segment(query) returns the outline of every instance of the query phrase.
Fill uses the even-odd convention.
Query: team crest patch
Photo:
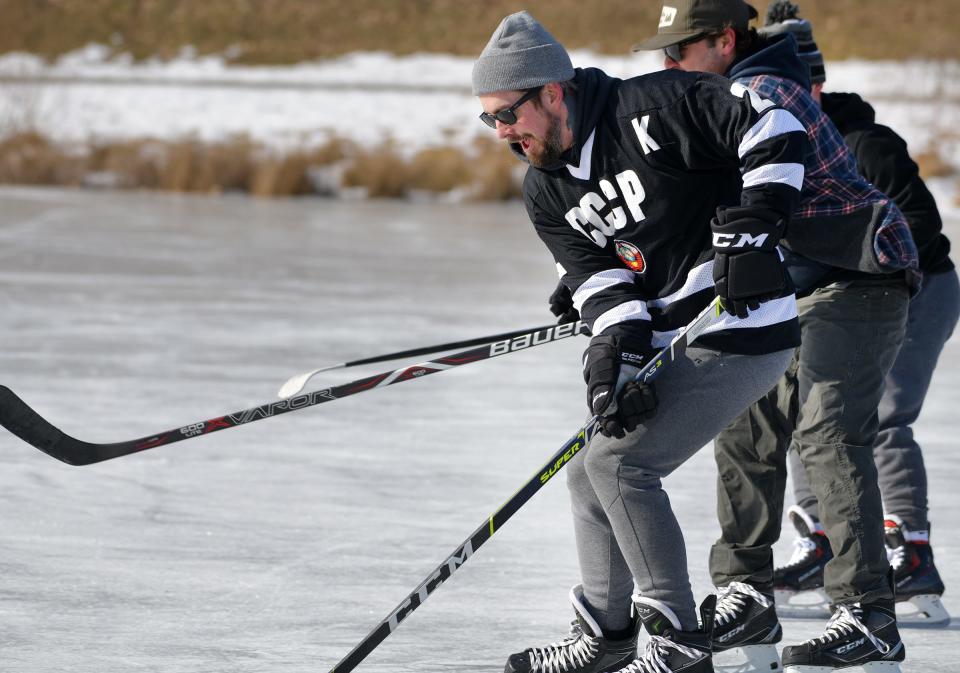
[[[621,240],[615,240],[615,250],[617,255],[629,269],[637,273],[644,273],[646,269],[645,259],[640,249],[632,243]]]

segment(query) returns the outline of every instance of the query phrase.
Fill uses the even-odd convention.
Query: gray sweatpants
[[[745,356],[692,347],[655,381],[660,405],[656,416],[621,440],[596,434],[586,451],[581,452],[567,468],[584,595],[592,613],[603,630],[619,630],[628,626],[634,583],[640,594],[663,602],[675,612],[685,630],[697,628],[696,608],[688,577],[683,536],[660,480],[668,475],[713,438],[732,419],[773,386],[782,375],[792,355],[792,349],[770,354]]]
[[[910,300],[905,337],[894,364],[885,381],[885,390],[879,404],[879,431],[873,451],[885,513],[898,515],[911,531],[929,529],[927,502],[927,478],[921,448],[914,439],[912,425],[918,418],[938,359],[945,343],[951,336],[960,315],[960,283],[955,269],[948,272],[925,276],[922,290]],[[811,489],[797,451],[791,451],[789,468],[797,504],[810,514],[819,518],[818,500]]]
[[[717,587],[740,581],[762,587],[773,582],[772,544],[779,538],[786,481],[787,449],[792,445],[797,449],[821,506],[821,521],[836,556],[825,566],[825,591],[835,603],[869,602],[892,597],[883,537],[883,511],[872,452],[878,429],[878,406],[885,378],[892,366],[904,334],[909,293],[903,280],[873,279],[830,285],[798,300],[802,344],[782,381],[721,432],[714,442],[718,471],[718,514],[722,536],[711,549],[710,570]]]

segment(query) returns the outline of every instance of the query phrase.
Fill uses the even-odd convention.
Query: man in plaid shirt
[[[880,662],[896,671],[905,654],[897,629],[892,586],[884,544],[883,513],[872,449],[878,430],[877,409],[886,378],[904,335],[910,290],[919,287],[918,254],[906,220],[893,203],[858,174],[855,160],[837,130],[810,94],[810,72],[791,33],[762,38],[747,23],[757,12],[741,0],[672,0],[663,10],[658,34],[634,49],[664,49],[665,67],[722,74],[791,112],[806,128],[813,154],[807,157],[800,201],[784,240],[786,262],[797,289],[802,344],[782,381],[723,431],[714,441],[718,470],[718,511],[722,532],[710,555],[713,583],[722,588],[714,628],[714,653],[741,649],[756,670],[771,670],[770,652],[782,636],[773,605],[773,544],[780,534],[788,446],[796,447],[819,503],[823,527],[836,556],[825,568],[825,588],[836,610],[822,637],[782,651],[786,673],[814,666],[827,670]]]

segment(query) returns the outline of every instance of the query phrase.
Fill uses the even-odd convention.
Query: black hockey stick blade
[[[527,482],[481,525],[438,566],[357,645],[332,669],[329,673],[347,673],[353,670],[415,610],[461,566],[578,453],[588,445],[599,426],[598,417],[594,416],[554,454]],[[715,299],[664,348],[637,373],[636,380],[651,381],[659,376],[667,366],[681,356],[687,348],[719,315],[719,302]]]
[[[285,399],[297,394],[304,388],[309,380],[317,374],[335,369],[352,367],[426,355],[457,349],[486,344],[496,341],[506,340],[547,329],[553,325],[546,325],[540,327],[530,328],[454,342],[421,347],[329,365],[296,375],[287,380],[278,391],[278,397]]]
[[[495,342],[418,364],[367,377],[326,389],[314,391],[177,428],[132,440],[113,443],[92,443],[76,439],[56,428],[7,387],[0,386],[0,425],[38,449],[67,464],[81,466],[100,462],[287,413],[374,389],[400,383],[464,365],[523,350],[580,334],[587,328],[584,322],[558,325],[510,339]]]

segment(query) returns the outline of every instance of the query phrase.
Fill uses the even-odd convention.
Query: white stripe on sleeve
[[[752,150],[755,146],[764,141],[782,134],[798,131],[806,132],[804,128],[794,115],[782,108],[777,108],[772,110],[759,119],[743,137],[738,149],[738,154],[741,159]]]
[[[574,304],[578,311],[582,311],[584,303],[592,296],[612,286],[624,283],[633,284],[635,280],[635,273],[627,269],[609,269],[595,274],[582,283],[573,295]]]
[[[592,329],[594,335],[598,335],[611,326],[627,321],[640,319],[649,321],[651,317],[645,302],[638,300],[634,300],[623,303],[612,308],[600,315],[594,322]]]
[[[787,163],[783,164],[766,164],[743,174],[743,189],[766,183],[779,183],[788,185],[799,191],[802,186],[804,174],[804,165],[796,163]]]

